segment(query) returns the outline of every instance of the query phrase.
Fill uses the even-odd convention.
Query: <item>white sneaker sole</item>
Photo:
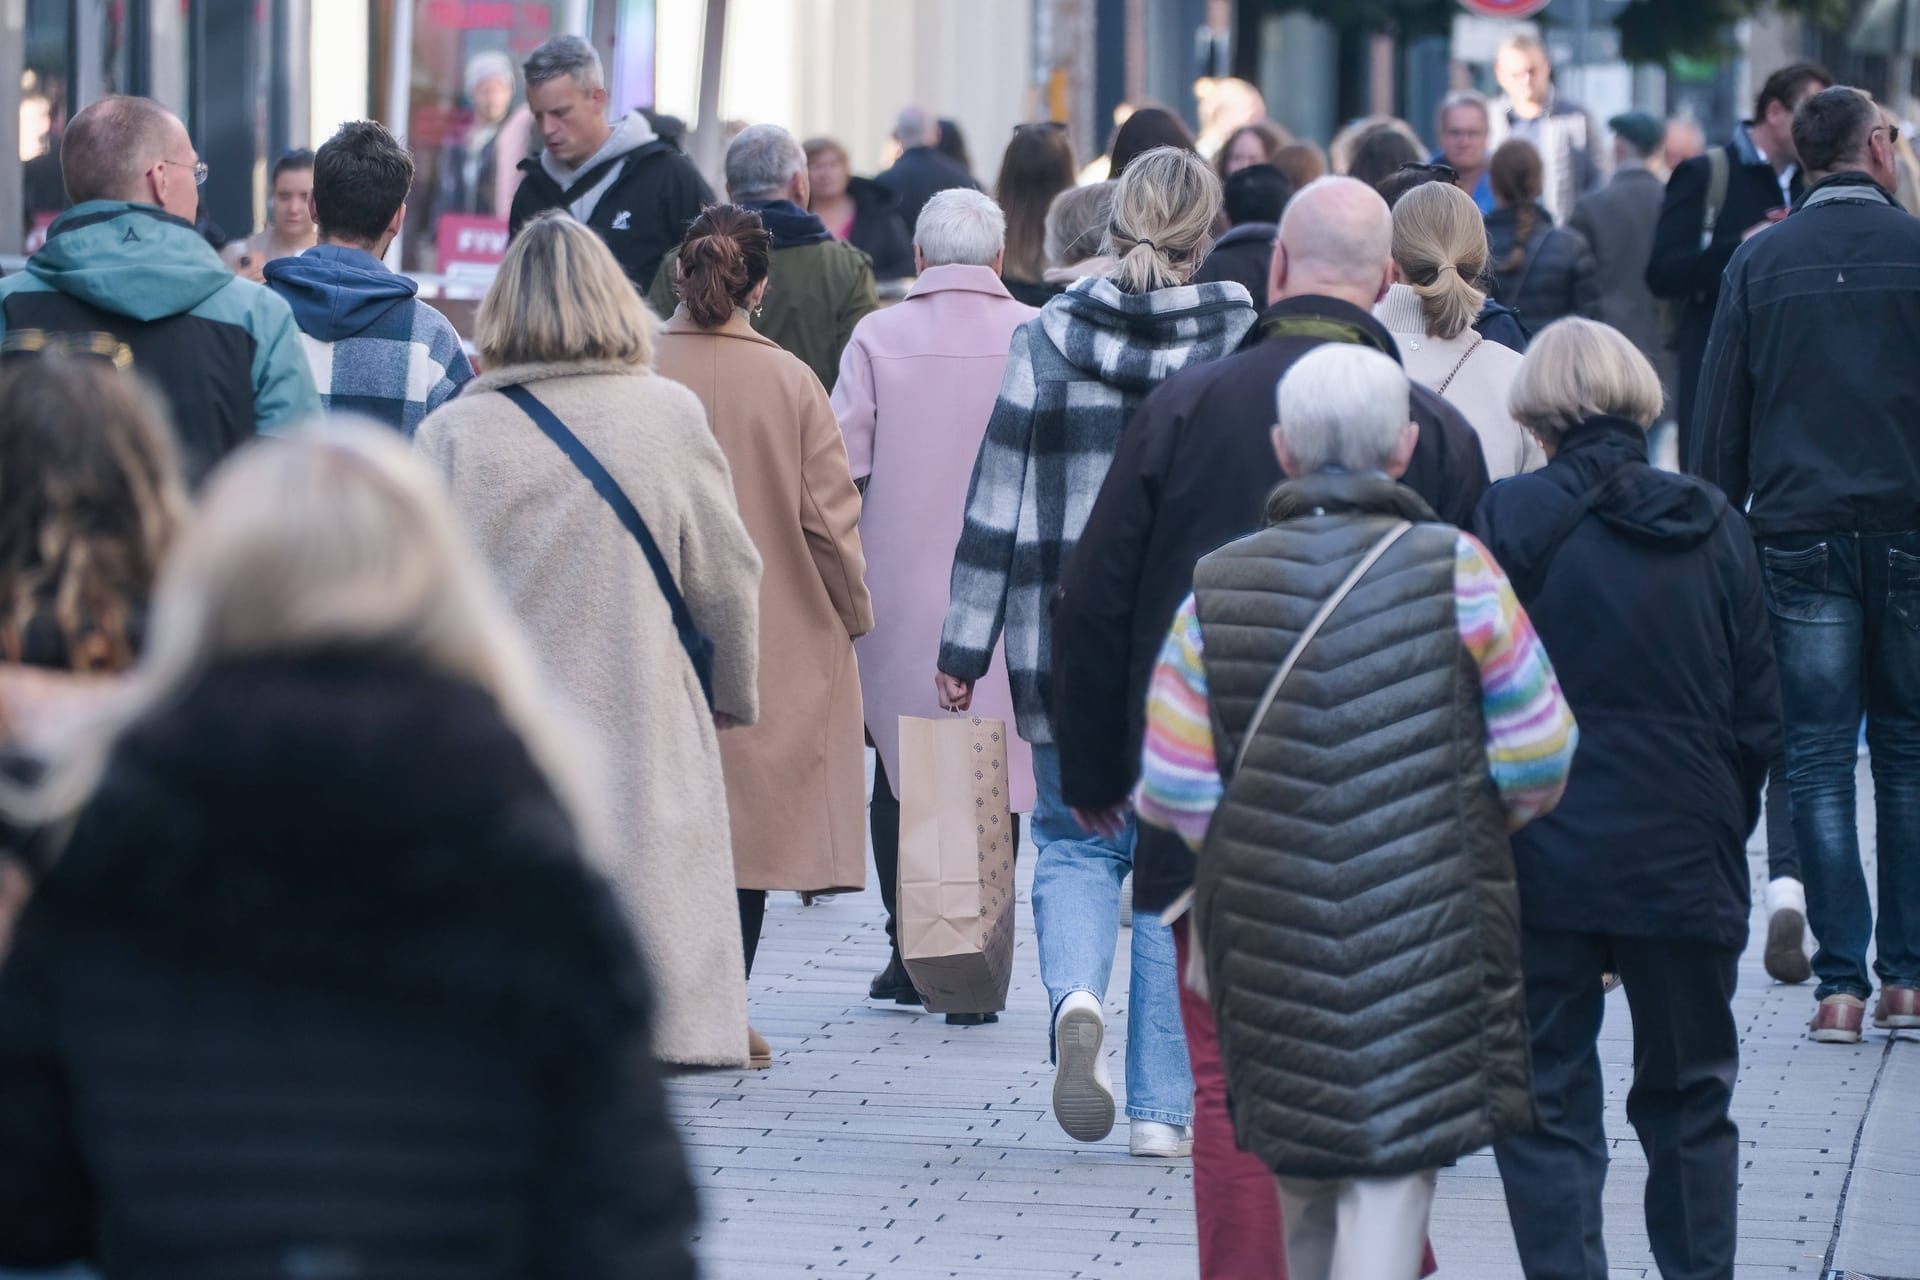
[[[1056,1028],[1057,1065],[1053,1091],[1053,1107],[1057,1122],[1069,1136],[1084,1143],[1104,1140],[1112,1131],[1115,1120],[1114,1099],[1110,1087],[1101,1083],[1096,1074],[1104,1038],[1104,1025],[1099,1015],[1090,1009],[1077,1009],[1062,1016]]]
[[[1170,1147],[1143,1144],[1130,1146],[1130,1155],[1134,1157],[1157,1159],[1179,1159],[1190,1158],[1192,1154],[1192,1141],[1188,1140]]]

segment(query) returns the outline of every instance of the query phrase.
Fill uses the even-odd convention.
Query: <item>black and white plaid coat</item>
[[[1129,295],[1104,277],[1079,280],[1014,333],[1001,389],[970,482],[964,528],[956,550],[939,660],[941,672],[972,681],[985,674],[1002,629],[1019,734],[1031,743],[1050,744],[1047,656],[1051,650],[1049,597],[1083,529],[1128,419],[1147,394],[1175,372],[1234,352],[1257,316],[1243,286],[1228,282],[1188,285]]]

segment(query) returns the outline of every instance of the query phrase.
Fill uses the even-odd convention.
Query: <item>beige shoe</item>
[[[748,1029],[749,1059],[749,1068],[756,1070],[770,1069],[772,1062],[772,1050],[768,1041],[749,1025]]]

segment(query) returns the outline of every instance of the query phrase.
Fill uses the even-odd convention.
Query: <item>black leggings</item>
[[[737,895],[739,916],[743,943],[746,974],[750,977],[754,963],[763,927],[767,902],[768,890],[737,889]]]

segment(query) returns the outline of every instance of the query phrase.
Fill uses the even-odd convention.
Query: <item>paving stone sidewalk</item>
[[[671,1086],[673,1105],[702,1194],[705,1219],[697,1246],[712,1280],[756,1280],[823,1275],[908,1280],[939,1276],[1045,1280],[1120,1275],[1180,1280],[1197,1275],[1190,1164],[1130,1159],[1124,1121],[1104,1144],[1071,1142],[1051,1119],[1045,993],[1039,982],[1027,895],[1033,858],[1023,850],[1013,994],[997,1025],[950,1029],[938,1015],[867,1004],[864,990],[886,956],[877,894],[852,895],[804,908],[793,895],[774,895],[751,989],[752,1020],[776,1048],[772,1071],[685,1076]],[[1812,987],[1775,987],[1761,972],[1758,928],[1736,998],[1744,1061],[1734,1103],[1744,1151],[1739,1277],[1920,1277],[1920,1042],[1871,1032],[1860,1047],[1816,1046],[1802,1036]],[[1443,1174],[1432,1233],[1444,1277],[1521,1280],[1496,1170],[1484,1152]],[[1656,1277],[1640,1213],[1645,1164],[1624,1112],[1632,1042],[1626,1000],[1616,993],[1602,1034],[1613,1161],[1607,1196],[1607,1239],[1613,1277]],[[1116,1083],[1123,1082],[1127,952],[1120,947],[1109,993],[1109,1053]],[[1764,854],[1754,854],[1756,884],[1765,878]]]

